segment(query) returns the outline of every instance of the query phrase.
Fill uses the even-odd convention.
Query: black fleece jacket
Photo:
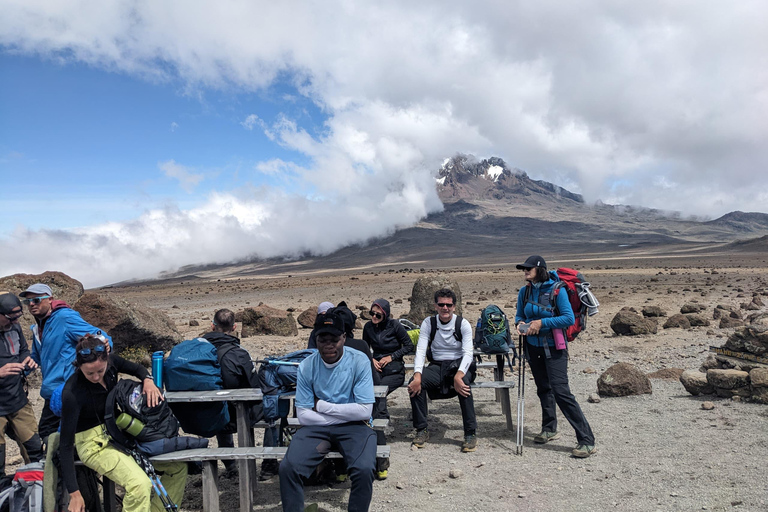
[[[391,356],[393,360],[402,360],[403,356],[411,353],[415,350],[413,344],[404,326],[397,320],[390,317],[390,307],[389,302],[384,299],[375,299],[374,304],[379,306],[384,312],[386,316],[381,322],[375,324],[371,321],[367,322],[363,330],[363,339],[370,346],[373,353],[373,358],[377,360],[386,356]]]
[[[237,389],[255,387],[259,387],[257,375],[254,371],[254,365],[248,352],[240,346],[240,339],[225,333],[214,331],[206,334],[203,337],[217,348],[223,384],[224,389]],[[234,347],[225,351],[227,345],[234,345]]]

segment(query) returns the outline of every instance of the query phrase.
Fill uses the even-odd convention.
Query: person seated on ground
[[[316,324],[318,352],[304,359],[299,366],[295,399],[298,420],[302,426],[294,436],[280,467],[280,488],[283,510],[293,512],[304,511],[304,479],[309,477],[328,452],[335,449],[342,453],[348,468],[351,484],[348,511],[368,511],[372,496],[376,453],[376,435],[369,425],[374,398],[370,362],[362,353],[345,347],[344,323],[338,314],[330,312],[317,316]]]
[[[414,346],[405,328],[397,319],[391,318],[390,313],[390,303],[386,300],[381,298],[375,300],[372,305],[370,311],[371,320],[365,324],[363,331],[363,339],[373,352],[373,377],[374,385],[387,385],[387,396],[396,389],[402,386],[405,380],[405,365],[402,357],[413,352]],[[389,419],[386,397],[377,397],[373,414],[373,419]],[[378,458],[376,478],[382,480],[388,477],[389,458]],[[386,436],[384,431],[377,431],[377,445],[386,445]]]
[[[562,289],[557,293],[554,308],[551,293],[559,279],[555,272],[548,272],[545,260],[541,256],[535,255],[515,267],[523,271],[526,285],[519,290],[515,323],[517,332],[525,339],[523,357],[527,356],[536,385],[542,409],[542,430],[533,440],[537,443],[542,444],[558,439],[556,404],[574,429],[577,437],[577,446],[572,451],[572,457],[585,458],[595,453],[595,438],[588,422],[570,389],[567,372],[568,364],[567,342],[564,349],[559,350],[555,347],[554,330],[558,329],[565,330],[576,321],[566,292]]]
[[[0,477],[5,476],[5,454],[6,450],[5,433],[6,427],[10,427],[13,437],[20,445],[26,463],[39,461],[44,457],[42,443],[37,431],[37,424],[32,407],[28,400],[24,385],[24,371],[37,369],[37,365],[31,357],[30,351],[18,321],[23,314],[21,301],[11,292],[0,292]]]
[[[326,313],[330,308],[334,307],[333,303],[326,301],[319,303],[317,310],[318,315]],[[307,349],[316,349],[316,331],[314,327],[310,334],[308,342]]]
[[[240,340],[234,336],[236,330],[235,315],[230,309],[221,309],[215,312],[212,322],[212,331],[202,336],[216,347],[218,360],[221,368],[221,377],[224,389],[259,388],[258,378],[251,356],[240,344]],[[236,414],[236,407],[231,402],[228,406],[230,418],[230,423],[220,432],[216,436],[219,447],[234,447],[233,433],[237,431]],[[225,460],[225,477],[232,477],[238,474],[236,460]],[[276,475],[277,467],[276,461],[265,461],[274,465],[271,473]],[[265,439],[265,446],[276,446],[273,444],[267,444]]]
[[[469,322],[464,318],[458,326],[458,317],[454,314],[457,298],[452,290],[444,288],[436,292],[434,297],[437,316],[425,318],[421,325],[414,366],[414,374],[408,386],[408,390],[411,398],[413,421],[417,432],[411,445],[422,448],[429,439],[429,433],[427,419],[427,394],[431,400],[458,396],[463,420],[464,438],[461,448],[461,452],[472,452],[477,449],[476,422],[473,398],[470,385],[475,380],[476,368],[473,358],[472,328]],[[425,358],[431,362],[425,367]],[[437,331],[432,335],[433,324]]]
[[[80,338],[76,346],[75,373],[67,380],[62,393],[62,410],[60,447],[61,473],[66,487],[70,495],[69,512],[83,512],[86,508],[75,477],[74,454],[75,448],[81,461],[88,467],[126,489],[122,504],[124,512],[152,511],[161,512],[165,509],[157,495],[150,501],[152,486],[150,479],[132,457],[112,445],[106,431],[104,418],[107,395],[118,382],[118,373],[129,374],[141,380],[148,405],[155,406],[163,398],[145,367],[109,353],[109,348],[103,336],[88,334]],[[170,498],[177,506],[181,503],[186,482],[187,468],[186,463],[157,463],[155,467]]]

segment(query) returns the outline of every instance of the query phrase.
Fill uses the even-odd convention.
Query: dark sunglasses
[[[373,318],[381,319],[385,316],[383,314],[376,312],[372,311],[369,311],[369,315]]]
[[[103,345],[99,345],[93,348],[85,348],[78,351],[78,355],[85,357],[92,355],[96,356],[105,352],[107,348]]]
[[[20,318],[23,314],[23,312],[16,312],[18,313],[4,314],[2,315],[8,320],[12,322]]]
[[[37,305],[38,303],[39,305],[42,300],[51,298],[50,294],[45,296],[38,297],[32,298],[27,298],[22,300],[22,302],[32,305],[31,304]]]
[[[450,308],[454,306],[454,304],[452,303],[436,303],[437,307],[440,308]]]

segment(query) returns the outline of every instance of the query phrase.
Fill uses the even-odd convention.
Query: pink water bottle
[[[562,350],[566,349],[566,342],[564,333],[562,329],[553,329],[553,334],[555,345],[556,350]]]

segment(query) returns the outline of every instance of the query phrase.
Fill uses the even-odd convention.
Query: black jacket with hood
[[[363,330],[363,340],[367,342],[373,353],[373,358],[377,360],[386,356],[391,356],[394,361],[402,360],[403,356],[411,353],[415,350],[413,344],[405,328],[397,319],[391,318],[390,305],[388,301],[384,299],[376,299],[373,304],[379,306],[383,311],[386,317],[376,325],[371,321],[367,322]]]
[[[212,331],[202,337],[211,343],[216,347],[219,357],[219,363],[221,367],[221,373],[224,389],[235,389],[255,387],[259,387],[258,380],[250,354],[240,346],[240,340],[232,335],[220,332]],[[231,349],[228,345],[234,345]]]

